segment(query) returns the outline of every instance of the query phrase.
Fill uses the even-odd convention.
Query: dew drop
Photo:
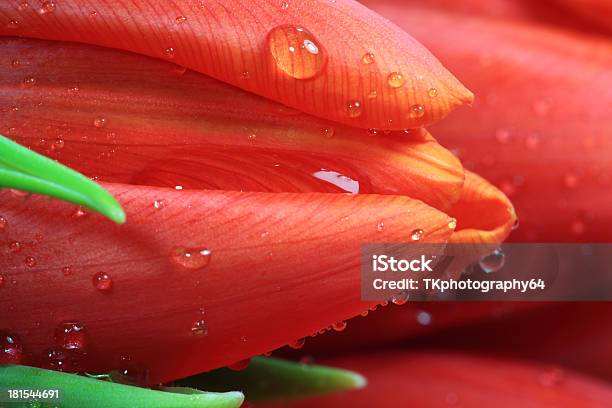
[[[428,91],[428,96],[432,98],[436,97],[438,94],[438,90],[435,88],[430,88]]]
[[[158,210],[165,208],[166,204],[164,200],[162,199],[158,199],[160,200],[155,200],[153,203],[153,207]]]
[[[52,147],[52,149],[56,151],[62,150],[65,145],[64,139],[58,138],[53,142]]]
[[[249,358],[234,363],[227,366],[230,370],[235,371],[242,371],[246,369],[249,366],[250,362],[250,358]]]
[[[98,290],[103,292],[107,292],[111,290],[113,285],[112,277],[105,272],[99,272],[94,274],[92,280],[94,287]]]
[[[290,6],[288,2],[284,1],[282,1],[280,6],[281,10],[287,10],[289,7]]]
[[[424,233],[425,232],[421,229],[416,229],[412,231],[410,237],[412,241],[419,241],[422,237]]]
[[[34,86],[36,83],[36,79],[33,77],[26,77],[28,78],[24,78],[22,81],[23,86],[28,87]]]
[[[409,112],[409,117],[412,119],[416,119],[421,118],[424,116],[425,112],[424,106],[419,104],[415,104],[410,107]]]
[[[5,230],[8,225],[8,221],[2,216],[0,216],[0,232]]]
[[[346,107],[347,113],[350,118],[355,118],[359,117],[362,113],[362,105],[360,101],[356,100],[352,100],[347,103]]]
[[[35,266],[36,266],[36,259],[30,256],[25,258],[24,262],[26,266],[31,268]]]
[[[303,338],[299,339],[298,339],[288,344],[289,347],[296,350],[300,349],[304,346],[305,342],[305,339]]]
[[[369,52],[367,53],[366,53],[362,56],[361,61],[363,64],[368,65],[373,64],[375,61],[375,56],[373,53]]]
[[[19,27],[19,21],[14,19],[11,19],[8,24],[8,28],[11,29],[15,29]]]
[[[344,321],[340,321],[332,324],[333,331],[334,330],[339,332],[345,330],[346,326],[347,328],[347,323]]]
[[[181,24],[187,21],[187,18],[185,16],[181,15],[175,18],[175,23],[177,24]]]
[[[17,253],[21,251],[22,247],[21,248],[21,243],[17,241],[12,241],[14,242],[10,242],[8,245],[9,252],[13,253]]]
[[[371,128],[367,129],[367,131],[368,135],[373,136],[377,135],[379,131],[377,130],[379,129],[374,128]]]
[[[379,221],[377,224],[376,229],[378,232],[383,232],[385,226],[383,221]]]
[[[432,320],[432,318],[431,314],[425,311],[419,311],[416,316],[416,319],[419,324],[423,326],[427,326],[431,324]]]
[[[103,117],[99,117],[94,119],[93,124],[96,128],[101,128],[105,127],[107,123],[107,119]]]
[[[371,99],[375,99],[377,96],[377,92],[376,90],[372,90],[368,95],[368,98]]]
[[[0,331],[0,365],[9,364],[20,364],[22,360],[23,356],[23,349],[22,344],[19,338],[15,335],[4,331]]]
[[[479,264],[482,270],[486,273],[490,273],[498,271],[504,267],[505,261],[505,255],[501,248],[498,248],[490,254],[486,255],[480,259]]]
[[[331,127],[321,128],[321,132],[323,136],[324,137],[329,139],[333,138],[334,134],[335,133],[333,128]]]
[[[327,62],[327,52],[314,36],[304,28],[291,25],[282,25],[274,28],[269,32],[266,40],[269,51],[278,68],[290,77],[297,79],[306,79],[314,77],[323,71]]]
[[[51,13],[56,9],[56,6],[54,2],[52,1],[44,1],[42,4],[40,11],[40,14],[44,14]]]
[[[198,320],[194,322],[193,323],[191,329],[192,334],[195,336],[206,336],[208,333],[208,328],[204,320]]]
[[[454,218],[450,218],[447,224],[449,229],[453,229],[454,230],[457,226],[457,220]]]
[[[81,350],[85,349],[87,337],[85,326],[78,322],[69,321],[60,323],[56,328],[54,338],[57,345],[67,350]]]
[[[392,297],[391,300],[392,303],[399,306],[403,305],[407,303],[409,299],[409,293],[403,291],[398,294]]]
[[[66,368],[68,360],[66,353],[60,348],[54,347],[49,349],[44,352],[44,357],[46,361],[46,366],[54,370],[62,371]]]
[[[175,51],[174,47],[167,47],[166,49],[165,47],[164,53],[167,59],[174,59],[176,50]]]
[[[63,275],[66,276],[70,276],[72,273],[72,269],[68,266],[66,266],[61,269]]]
[[[388,85],[393,88],[399,88],[403,86],[405,82],[405,80],[402,74],[398,72],[393,72],[388,75],[387,80]]]
[[[0,287],[4,286],[6,279],[4,275],[0,274]]]
[[[211,251],[206,248],[188,248],[176,247],[171,252],[171,260],[177,265],[185,269],[192,270],[199,270],[205,268],[209,264],[211,256]]]
[[[12,60],[11,65],[13,68],[19,68],[21,65],[21,61],[17,59],[13,59],[15,60]]]
[[[77,207],[74,211],[72,215],[73,218],[82,218],[88,216],[89,214],[86,210],[81,207]]]

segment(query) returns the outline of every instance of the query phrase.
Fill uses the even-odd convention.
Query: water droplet
[[[368,98],[371,99],[375,99],[377,96],[377,92],[376,90],[372,90],[368,95]]]
[[[98,290],[103,292],[107,292],[111,290],[113,285],[112,277],[105,272],[99,272],[94,274],[92,280],[94,287]]]
[[[490,254],[483,256],[479,262],[481,269],[486,273],[490,273],[498,271],[504,267],[505,261],[505,255],[501,248],[498,248]]]
[[[16,59],[14,59],[13,61],[12,59],[11,66],[14,68],[18,68],[22,65],[21,64],[20,60]]]
[[[24,262],[26,266],[31,268],[35,266],[36,266],[36,259],[30,256],[25,258]]]
[[[197,320],[192,324],[191,331],[193,335],[198,336],[206,336],[208,333],[208,328],[204,320]]]
[[[417,322],[422,325],[425,326],[430,325],[432,321],[432,317],[431,314],[425,311],[419,311],[416,316]]]
[[[43,355],[46,361],[47,367],[58,371],[62,371],[66,368],[68,360],[66,353],[60,348],[54,347],[45,351]]]
[[[345,330],[347,323],[344,321],[340,321],[332,324],[333,331],[334,330],[339,332]]]
[[[376,228],[378,232],[383,232],[385,225],[384,227],[384,223],[383,221],[379,221],[377,224]]]
[[[22,360],[23,354],[23,349],[22,344],[19,338],[15,335],[4,331],[0,331],[0,365],[9,364],[20,364]]]
[[[369,65],[375,62],[375,56],[373,53],[369,52],[363,55],[361,59],[361,62],[366,65]]]
[[[428,91],[428,96],[432,98],[436,97],[438,94],[438,90],[435,88],[430,88]]]
[[[346,107],[347,113],[350,118],[355,118],[359,117],[362,113],[362,106],[360,101],[356,100],[353,100],[348,102]]]
[[[424,116],[425,112],[424,106],[419,104],[415,104],[410,107],[409,112],[409,117],[412,119],[416,119],[421,118]]]
[[[282,1],[280,6],[281,10],[287,10],[289,7],[290,6],[288,2],[284,1]]]
[[[60,138],[58,138],[53,142],[52,147],[52,148],[54,151],[58,151],[62,149],[64,149],[63,148],[65,144],[64,140]]]
[[[405,291],[401,291],[401,292],[391,298],[391,302],[396,305],[400,306],[403,305],[408,302],[409,298],[409,293]]]
[[[518,216],[517,219],[516,217],[512,226],[512,230],[515,230],[519,228],[520,222]]]
[[[101,128],[105,127],[107,123],[107,119],[103,117],[99,117],[94,119],[93,124],[96,128]]]
[[[8,245],[9,252],[13,253],[17,253],[21,251],[21,243],[17,241],[12,241],[14,242],[10,242]]]
[[[0,216],[0,232],[5,230],[8,224],[8,221],[2,216]]]
[[[34,86],[36,83],[36,79],[33,77],[26,77],[28,78],[24,78],[22,81],[23,86],[28,87]]]
[[[329,139],[334,137],[334,129],[330,127],[326,127],[321,129],[321,132],[324,137]]]
[[[373,136],[377,135],[379,131],[377,130],[379,129],[374,128],[371,128],[367,129],[367,131],[368,135]]]
[[[181,15],[179,17],[178,15],[175,19],[176,24],[181,24],[187,21],[187,18],[185,16]]]
[[[175,57],[175,51],[174,47],[167,47],[166,49],[165,47],[164,53],[167,59],[174,59]]]
[[[56,9],[56,6],[54,2],[52,1],[47,1],[43,2],[40,10],[40,14],[44,14],[51,13]]]
[[[11,29],[15,29],[19,27],[19,21],[14,19],[11,19],[8,24],[8,28]]]
[[[249,366],[250,362],[250,358],[243,360],[234,363],[227,366],[230,370],[236,371],[240,371],[244,370]]]
[[[72,215],[73,218],[82,218],[87,216],[90,214],[86,210],[81,207],[77,207],[74,211]]]
[[[70,276],[72,273],[72,269],[68,266],[64,266],[61,271],[64,276]]]
[[[393,88],[399,88],[403,86],[405,82],[405,80],[402,74],[398,72],[393,72],[388,75],[387,80],[388,85]]]
[[[289,347],[293,349],[300,349],[304,346],[305,342],[305,340],[306,339],[302,338],[289,343],[288,344]]]
[[[29,4],[27,2],[23,2],[19,4],[17,8],[19,12],[20,11],[24,11],[28,9],[29,8]]]
[[[457,220],[454,218],[450,218],[447,224],[449,228],[454,230],[457,226]]]
[[[419,241],[422,237],[424,233],[425,232],[421,229],[416,229],[412,231],[410,237],[412,241]]]
[[[6,279],[4,275],[0,274],[0,287],[4,286]]]
[[[250,79],[250,72],[245,70],[241,74],[242,79],[246,80]]]
[[[67,350],[81,350],[85,349],[87,338],[86,330],[84,325],[78,322],[67,321],[61,323],[56,327],[54,339],[55,339],[57,345]]]
[[[267,37],[267,43],[269,51],[278,68],[290,77],[298,79],[305,79],[312,78],[322,72],[327,62],[327,52],[313,35],[304,28],[291,25],[282,25],[274,28],[270,31]]]
[[[158,199],[160,200],[155,200],[153,204],[154,208],[160,210],[164,208],[165,208],[166,204],[164,200],[162,199]]]
[[[211,256],[211,251],[206,248],[187,248],[177,247],[172,250],[171,255],[172,261],[180,267],[190,270],[198,270],[204,268],[209,264]]]

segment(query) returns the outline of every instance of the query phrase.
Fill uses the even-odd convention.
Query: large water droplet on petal
[[[410,236],[411,240],[414,241],[419,241],[422,237],[424,233],[425,232],[421,229],[417,229],[413,230]]]
[[[314,36],[304,28],[291,25],[282,25],[274,28],[270,31],[266,39],[269,50],[278,68],[290,77],[298,79],[305,79],[312,78],[319,74],[324,69],[328,59],[327,52]]]
[[[485,273],[490,273],[498,271],[504,266],[505,262],[505,255],[501,248],[497,248],[496,250],[480,259],[479,264],[482,269]]]
[[[23,356],[23,348],[21,343],[19,339],[16,335],[6,332],[0,330],[0,365],[7,364],[20,364]]]
[[[58,345],[67,350],[83,350],[86,345],[86,333],[85,326],[78,322],[64,322],[59,324],[55,331],[55,340]]]
[[[198,270],[204,268],[209,264],[211,256],[211,251],[206,248],[189,248],[177,247],[172,250],[171,255],[172,261],[177,265],[185,269],[194,270]]]
[[[107,292],[111,290],[113,284],[112,279],[110,275],[104,272],[97,272],[93,277],[92,281],[95,288],[103,292]]]

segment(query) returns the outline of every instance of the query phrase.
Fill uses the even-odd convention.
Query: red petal
[[[29,40],[4,39],[0,44],[2,66],[10,66],[13,60],[19,61],[15,69],[7,69],[0,78],[0,105],[8,107],[0,112],[0,119],[11,137],[49,155],[78,170],[106,181],[187,188],[262,191],[344,191],[333,184],[334,174],[343,175],[358,184],[359,193],[404,194],[446,211],[458,199],[463,182],[463,170],[458,160],[422,130],[376,135],[308,116],[193,72],[177,73],[175,65],[153,59],[90,46]],[[36,84],[22,87],[23,78],[36,77]]]
[[[63,320],[83,323],[89,336],[89,359],[70,369],[101,372],[121,365],[120,355],[151,369],[151,382],[165,381],[225,365],[276,348],[364,310],[369,305],[360,301],[360,247],[362,242],[408,242],[413,229],[424,229],[423,242],[445,242],[450,234],[447,216],[417,200],[397,196],[189,191],[118,185],[106,185],[124,206],[129,222],[119,227],[96,215],[77,215],[70,205],[35,196],[25,199],[6,191],[1,194],[1,212],[8,223],[2,238],[3,256],[0,260],[0,269],[4,275],[0,308],[0,327],[20,336],[31,363],[44,364],[40,357],[45,349],[54,346],[53,332]],[[91,280],[100,272],[112,275],[112,290],[97,290]],[[191,328],[202,319],[208,328],[208,335],[193,335]],[[173,257],[175,248],[191,249],[192,257]],[[203,249],[212,251],[209,258],[197,254]],[[383,232],[376,227],[381,218],[386,223]],[[202,270],[180,266],[190,262]],[[18,251],[11,242],[19,242]]]
[[[381,17],[353,1],[308,0],[297,4],[266,1],[240,1],[210,2],[149,0],[136,3],[128,0],[64,0],[51,7],[19,7],[17,3],[0,3],[0,34],[82,42],[127,50],[159,58],[170,59],[176,63],[315,115],[358,127],[399,129],[416,127],[436,121],[458,106],[471,101],[472,95],[423,47],[408,35]],[[372,52],[375,63],[365,65],[361,60]],[[428,95],[430,88],[437,91],[435,98]],[[318,52],[308,51],[306,40]],[[302,27],[307,31],[296,31],[296,27]]]
[[[579,374],[565,371],[553,366],[515,362],[507,360],[441,352],[397,352],[377,353],[326,360],[322,363],[357,371],[367,377],[368,385],[361,390],[291,403],[291,407],[341,407],[365,408],[426,407],[430,408],[455,406],[460,407],[481,408],[552,407],[559,408],[590,407],[607,407],[612,399],[612,390],[609,385]],[[266,407],[282,406],[267,403]]]
[[[612,126],[612,42],[594,38],[574,36],[570,33],[483,18],[458,19],[454,14],[388,5],[380,9],[420,39],[472,88],[479,97],[472,109],[458,112],[433,128],[432,132],[445,143],[457,149],[464,164],[493,182],[505,192],[515,205],[522,226],[511,235],[512,240],[567,241],[608,241],[612,222],[611,159],[612,145],[609,130]]]

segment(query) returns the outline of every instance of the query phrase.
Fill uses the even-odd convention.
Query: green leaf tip
[[[367,386],[367,380],[360,374],[347,370],[317,365],[298,363],[274,358],[254,357],[248,367],[241,371],[234,371],[224,368],[190,377],[177,381],[175,384],[194,388],[205,389],[222,392],[231,389],[241,389],[249,402],[287,401],[306,398],[335,392],[359,389]]]
[[[105,381],[77,375],[24,366],[8,365],[0,367],[0,384],[3,389],[20,389],[59,390],[59,398],[55,399],[40,400],[41,404],[35,406],[66,408],[123,408],[128,407],[139,408],[238,408],[245,398],[241,392],[214,393],[184,388],[164,388],[160,390],[155,390]],[[32,407],[32,401],[19,403],[11,403],[7,407]]]
[[[115,222],[121,224],[125,222],[126,218],[125,212],[115,198],[99,185],[83,175],[57,162],[39,154],[0,135],[0,187],[16,189],[38,194],[50,196],[86,207],[103,215]]]

